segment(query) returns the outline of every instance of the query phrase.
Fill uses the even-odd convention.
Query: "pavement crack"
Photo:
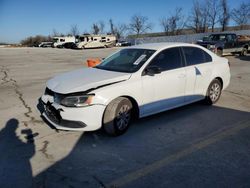
[[[15,92],[18,97],[18,98],[22,105],[26,110],[26,112],[24,112],[24,116],[30,120],[28,121],[33,123],[33,124],[37,123],[41,123],[43,121],[36,120],[36,118],[35,117],[30,114],[32,114],[32,110],[30,106],[28,105],[23,96],[23,94],[20,90],[16,80],[15,80],[9,76],[9,70],[3,66],[2,65],[0,72],[2,72],[4,75],[4,77],[0,80],[4,81],[0,84],[2,85],[10,82],[13,87]],[[27,126],[27,122],[24,122],[24,125]]]
[[[225,92],[229,93],[240,96],[245,97],[250,97],[250,96],[245,94],[232,91],[228,90],[225,90]]]
[[[7,71],[9,71],[3,66],[1,66],[1,68],[0,72],[4,74],[3,78],[1,78],[2,83],[0,84],[2,85],[7,83],[11,81],[9,80],[8,79],[8,75]]]
[[[40,151],[44,154],[45,158],[50,159],[54,158],[52,157],[53,156],[47,153],[47,149],[49,144],[49,140],[48,142],[47,140],[42,143],[44,144],[42,148],[43,149],[38,150]]]

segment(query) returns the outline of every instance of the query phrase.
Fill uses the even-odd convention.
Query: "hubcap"
[[[214,83],[211,88],[209,94],[210,98],[213,102],[217,100],[219,98],[221,89],[220,90],[220,85],[218,83]]]
[[[122,130],[126,128],[129,124],[129,123],[131,116],[130,111],[130,107],[127,105],[123,105],[120,109],[118,113],[116,118],[117,128],[120,130]]]

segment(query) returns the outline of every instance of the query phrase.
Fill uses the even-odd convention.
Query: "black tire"
[[[247,54],[247,50],[248,52],[247,48],[243,48],[240,54],[242,56],[246,56]]]
[[[217,49],[217,53],[216,54],[221,57],[222,57],[223,53],[223,50],[221,49]]]
[[[110,102],[110,103],[107,107],[104,113],[103,120],[103,127],[106,133],[112,136],[118,136],[124,134],[127,130],[128,129],[132,119],[132,108],[133,108],[132,104],[130,100],[124,97],[119,97]]]
[[[222,84],[218,79],[214,79],[210,84],[208,88],[206,96],[205,101],[206,104],[211,105],[217,102],[219,99],[221,95],[222,88]]]

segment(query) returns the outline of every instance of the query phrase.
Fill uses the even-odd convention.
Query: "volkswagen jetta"
[[[111,55],[105,59],[98,65],[92,68],[84,68],[56,76],[47,82],[47,86],[45,92],[41,98],[45,109],[42,115],[54,126],[58,129],[69,130],[92,131],[103,127],[106,132],[111,135],[121,135],[126,131],[134,118],[140,118],[201,100],[203,100],[208,104],[213,104],[217,102],[221,95],[221,91],[229,85],[230,79],[230,72],[228,60],[218,56],[206,49],[198,45],[182,43],[156,43],[154,44],[146,44],[125,48]]]

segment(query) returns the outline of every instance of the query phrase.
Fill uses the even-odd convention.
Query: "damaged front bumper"
[[[54,100],[52,96],[48,95],[44,95],[41,97],[41,101],[43,105],[43,109],[42,116],[52,125],[57,129],[64,130],[86,131],[91,131],[96,130],[101,128],[102,124],[102,120],[103,114],[105,110],[105,106],[103,105],[92,105],[84,107],[77,108],[75,107],[65,107],[54,102]]]

